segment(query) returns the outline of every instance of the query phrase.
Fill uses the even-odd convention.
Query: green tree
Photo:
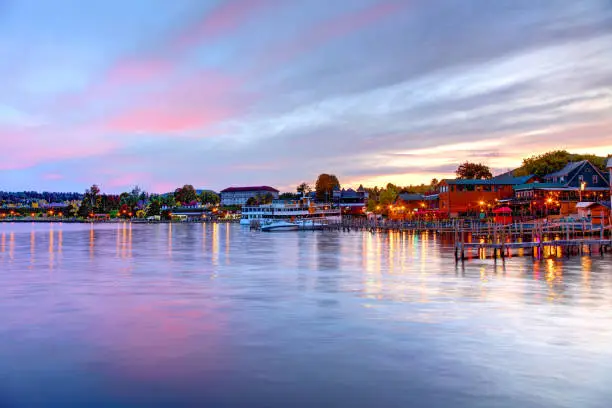
[[[72,217],[76,217],[78,212],[78,209],[76,205],[72,204],[71,204],[67,207],[66,214],[67,216]]]
[[[516,176],[534,175],[540,177],[560,170],[566,166],[569,162],[573,162],[585,160],[589,160],[590,162],[601,170],[605,170],[606,164],[606,158],[590,154],[572,154],[565,150],[557,150],[523,159],[523,165],[513,173]]]
[[[220,203],[220,199],[219,195],[215,194],[214,192],[208,191],[202,191],[202,192],[199,197],[201,203],[204,204],[216,205]]]
[[[146,208],[146,216],[148,217],[155,216],[159,216],[161,213],[161,206],[159,200],[151,200],[151,201]]]
[[[263,204],[270,204],[273,202],[274,198],[274,197],[271,192],[270,194],[269,192],[262,197],[260,203]]]
[[[176,189],[174,195],[176,202],[185,205],[189,204],[193,202],[197,201],[197,195],[196,191],[192,185],[185,185],[182,187]]]
[[[481,163],[476,163],[466,162],[461,164],[456,171],[457,178],[462,179],[488,179],[492,178],[492,174],[488,166]]]
[[[300,198],[301,196],[302,195],[286,192],[279,195],[279,199],[284,200],[295,200]]]
[[[87,200],[83,200],[77,212],[77,215],[82,218],[88,218],[90,214],[91,214],[93,210],[91,206],[91,202]]]
[[[387,188],[380,193],[379,204],[379,205],[384,206],[386,206],[394,203],[395,202],[398,195],[398,191],[397,189],[394,185],[390,184],[389,183],[388,188]]]
[[[334,175],[327,174],[323,173],[324,174],[320,174],[316,182],[315,188],[316,194],[316,198],[321,201],[330,201],[333,197],[333,191],[335,187],[341,187],[338,178]]]

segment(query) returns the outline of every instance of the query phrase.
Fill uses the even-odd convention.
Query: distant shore
[[[233,220],[219,219],[211,220],[213,219],[191,220],[187,221],[169,220],[155,220],[133,219],[96,220],[74,219],[70,218],[62,219],[45,219],[23,218],[18,218],[10,219],[5,218],[0,219],[0,223],[77,223],[110,224],[114,224],[126,222],[137,224],[178,224],[201,223],[239,223],[239,219]]]

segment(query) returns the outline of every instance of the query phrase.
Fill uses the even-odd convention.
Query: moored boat
[[[261,231],[268,232],[294,231],[298,230],[299,226],[297,223],[280,220],[275,221],[271,221],[261,226]]]

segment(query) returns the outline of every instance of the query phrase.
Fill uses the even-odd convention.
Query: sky
[[[0,190],[81,191],[96,182],[104,192],[124,192],[136,184],[151,192],[166,192],[184,184],[219,190],[229,186],[270,185],[289,192],[302,181],[313,183],[321,172],[336,174],[343,186],[427,183],[433,178],[452,177],[459,163],[468,160],[488,164],[495,174],[519,166],[522,158],[557,148],[605,155],[612,152],[612,0],[239,0],[217,1],[189,0],[0,0]]]

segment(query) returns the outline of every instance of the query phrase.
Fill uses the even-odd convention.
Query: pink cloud
[[[295,56],[339,37],[341,37],[369,26],[387,17],[389,17],[408,5],[408,1],[395,1],[391,2],[376,3],[372,6],[325,21],[304,32],[304,34],[295,40],[286,43],[274,48],[266,59],[268,63],[276,63],[294,58]],[[263,70],[268,67],[262,67]]]
[[[240,100],[237,94],[242,83],[240,79],[226,76],[215,72],[201,72],[172,84],[165,89],[150,93],[135,101],[133,107],[123,111],[105,121],[101,126],[110,131],[164,133],[175,131],[184,131],[208,127],[221,122],[239,113],[242,105],[248,103],[248,99]],[[236,96],[236,100],[230,100],[232,96]]]
[[[46,125],[42,126],[25,128],[0,129],[0,143],[3,147],[0,151],[0,170],[10,170],[27,168],[43,162],[56,161],[73,158],[79,158],[108,153],[119,147],[119,142],[104,137],[99,133],[95,132],[91,127],[85,126],[78,128],[64,129]]]
[[[167,49],[172,52],[182,52],[189,48],[199,45],[200,43],[216,39],[223,34],[230,33],[262,9],[276,3],[275,1],[267,0],[234,0],[222,2],[213,10],[207,13],[200,19],[181,32],[174,38],[168,42]]]

